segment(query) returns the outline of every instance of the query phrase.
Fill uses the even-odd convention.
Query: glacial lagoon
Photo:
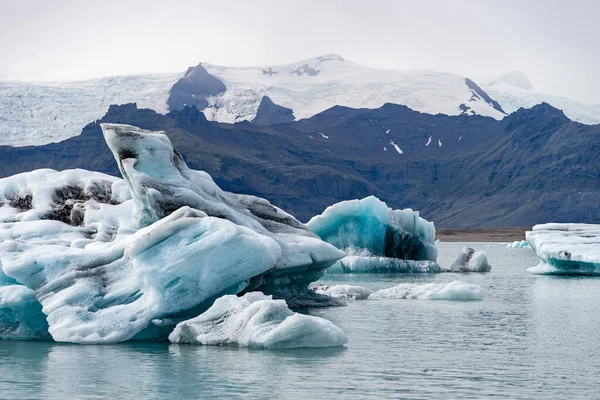
[[[43,342],[0,341],[0,395],[1,399],[134,398],[140,399],[187,398],[310,398],[314,399],[399,398],[421,399],[478,398],[491,395],[500,398],[597,398],[600,393],[600,315],[596,299],[600,294],[598,278],[531,275],[525,268],[537,265],[538,259],[531,249],[507,249],[504,243],[468,243],[470,247],[487,252],[492,271],[484,274],[438,274],[386,275],[364,274],[328,275],[318,283],[345,283],[377,290],[405,282],[416,283],[461,281],[480,285],[484,294],[481,301],[406,300],[377,300],[349,301],[347,307],[311,309],[308,313],[329,319],[344,330],[350,341],[342,348],[281,350],[261,350],[244,348],[135,342],[112,345],[78,345]],[[438,261],[442,266],[451,263],[465,243],[440,243]]]

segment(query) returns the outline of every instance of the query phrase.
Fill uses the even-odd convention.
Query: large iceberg
[[[600,275],[600,225],[588,224],[549,223],[547,224],[535,225],[531,231],[526,232],[527,241],[540,259],[538,266],[529,268],[528,272],[540,274],[587,275]]]
[[[420,217],[418,212],[410,209],[393,210],[374,196],[358,200],[343,201],[327,208],[322,214],[314,217],[306,224],[309,229],[327,242],[346,252],[347,256],[329,269],[327,273],[373,273],[439,272],[443,271],[436,262],[437,252],[435,245],[435,229],[434,224]]]
[[[293,217],[260,198],[223,192],[206,173],[189,169],[166,135],[125,125],[102,124],[102,128],[108,145],[114,154],[124,179],[82,170],[55,171],[40,170],[0,179],[0,287],[16,286],[0,298],[0,331],[5,339],[25,337],[29,328],[31,338],[43,336],[45,320],[40,320],[40,309],[46,317],[49,332],[54,340],[81,343],[111,343],[133,339],[166,338],[176,324],[204,312],[219,296],[257,290],[287,300],[291,306],[341,304],[336,300],[308,289],[308,284],[322,276],[325,270],[345,254],[321,240]],[[4,310],[18,310],[20,326],[9,320]]]
[[[291,311],[284,300],[273,300],[271,296],[266,296],[259,292],[250,292],[241,297],[231,295],[222,297],[216,300],[210,309],[195,318],[179,323],[169,336],[169,340],[174,343],[194,343],[208,345],[236,345],[242,347],[275,348],[324,347],[343,346],[348,340],[342,330],[329,321],[318,317],[300,314]]]

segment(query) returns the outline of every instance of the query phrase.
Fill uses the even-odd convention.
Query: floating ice
[[[48,331],[55,340],[80,343],[113,343],[135,338],[164,338],[177,322],[197,315],[208,308],[217,296],[259,289],[287,300],[293,305],[340,304],[335,300],[308,289],[308,284],[320,278],[325,270],[345,254],[319,239],[293,217],[260,198],[223,192],[205,172],[190,170],[164,134],[145,131],[131,126],[103,124],[105,137],[118,163],[125,180],[83,170],[62,171],[41,170],[0,179],[0,287],[24,285],[36,299],[24,297],[21,303],[30,308],[23,315],[34,315],[39,307],[47,317]],[[0,332],[11,328],[12,322],[0,318]]]
[[[344,201],[329,207],[320,215],[314,217],[307,223],[307,227],[327,242],[347,252],[348,256],[328,272],[383,272],[415,272],[426,269],[418,272],[439,272],[439,267],[435,262],[438,253],[434,243],[435,235],[434,224],[420,217],[418,212],[410,209],[400,210],[393,210],[374,196],[359,200]],[[426,263],[402,262],[403,260],[423,261],[430,260]]]
[[[359,255],[350,255],[345,257],[337,262],[327,270],[327,274],[360,273],[428,273],[449,272],[440,266],[436,262],[427,260],[413,261],[415,260],[403,260],[395,258]]]
[[[474,249],[467,247],[463,247],[456,259],[449,269],[453,272],[489,272],[492,267],[488,264],[486,252],[482,251],[475,251]]]
[[[350,285],[340,284],[334,285],[320,285],[313,288],[316,292],[344,300],[364,300],[368,298],[372,292],[364,287]]]
[[[445,284],[430,283],[421,285],[416,284],[404,283],[391,288],[380,290],[370,295],[368,299],[419,299],[442,300],[481,300],[482,296],[481,287],[473,284],[469,284],[459,281],[455,281]]]
[[[531,231],[526,232],[527,241],[540,259],[540,265],[528,269],[529,272],[539,274],[591,275],[600,275],[600,225],[586,224],[568,224],[551,223],[534,226]]]
[[[514,241],[513,243],[509,243],[507,246],[507,248],[530,248],[530,246],[527,240],[522,240],[520,241]]]
[[[231,295],[222,297],[216,300],[211,308],[195,318],[179,323],[169,336],[169,340],[174,343],[194,343],[208,345],[236,345],[244,347],[272,348],[277,349],[311,347],[329,347],[342,346],[347,342],[347,338],[343,331],[331,322],[318,317],[305,315],[292,312],[283,300],[273,300],[271,296],[266,296],[259,292],[250,292],[241,297]]]

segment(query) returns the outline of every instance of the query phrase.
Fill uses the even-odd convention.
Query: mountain
[[[78,135],[86,124],[102,117],[110,105],[136,102],[141,107],[149,108],[161,113],[180,109],[187,105],[203,110],[208,119],[223,122],[237,122],[256,119],[261,123],[284,122],[293,116],[297,119],[307,118],[336,105],[360,108],[377,108],[388,102],[406,105],[415,110],[429,113],[484,115],[500,119],[505,115],[501,107],[474,82],[462,76],[425,70],[415,71],[397,71],[368,68],[346,60],[336,55],[325,55],[287,65],[239,68],[202,63],[183,72],[112,77],[75,82],[37,83],[0,82],[0,144],[16,146],[39,145],[59,141]],[[259,107],[265,98],[262,116],[258,115]]]
[[[335,106],[310,118],[286,124],[260,126],[247,121],[232,124],[209,121],[196,107],[186,107],[164,115],[130,104],[111,107],[101,120],[88,124],[80,135],[61,142],[42,146],[16,147],[0,146],[0,176],[45,167],[60,169],[78,167],[118,175],[111,153],[104,143],[99,122],[125,123],[148,129],[165,131],[191,168],[206,170],[224,190],[261,196],[306,221],[332,204],[342,200],[376,195],[394,208],[412,207],[438,226],[466,227],[481,226],[525,226],[547,221],[600,223],[600,204],[596,201],[600,193],[600,126],[590,126],[571,121],[559,110],[547,104],[519,110],[499,121],[489,117],[432,115],[412,110],[405,106],[386,104],[376,109],[357,109]]]
[[[489,96],[497,101],[505,112],[512,113],[521,108],[530,108],[538,104],[545,102],[559,109],[563,110],[566,116],[575,121],[591,125],[600,124],[600,104],[594,104],[582,102],[563,97],[546,94],[535,91],[529,79],[523,72],[517,71],[512,71],[481,86]]]

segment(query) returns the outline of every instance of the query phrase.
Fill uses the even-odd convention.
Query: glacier
[[[0,307],[0,331],[5,338],[43,337],[47,320],[47,332],[57,341],[80,343],[112,343],[135,339],[165,339],[177,323],[201,314],[220,296],[255,291],[285,299],[291,306],[340,305],[342,301],[310,291],[307,285],[322,276],[325,269],[344,256],[343,252],[321,240],[293,217],[262,198],[223,192],[206,172],[190,170],[163,132],[149,132],[129,125],[102,124],[103,132],[124,179],[84,170],[36,170],[0,180],[0,285],[3,289]],[[23,314],[23,326],[17,326],[5,316]]]
[[[266,95],[278,106],[291,109],[298,119],[308,118],[336,105],[358,108],[378,108],[387,103],[403,104],[415,110],[432,114],[458,115],[464,113],[471,115],[483,115],[501,119],[504,115],[466,84],[466,78],[458,75],[427,70],[386,70],[370,68],[348,61],[337,55],[329,54],[285,65],[256,67],[229,67],[203,63],[199,66],[226,86],[225,92],[201,98],[208,105],[202,110],[209,120],[231,123],[255,119],[260,104]],[[106,77],[99,79],[65,82],[0,82],[0,145],[22,146],[47,144],[79,135],[87,124],[101,118],[112,104],[137,103],[140,108],[149,108],[164,114],[169,110],[167,102],[171,91],[178,81],[193,73],[192,69],[169,73]],[[190,104],[189,99],[181,99]]]
[[[488,272],[492,269],[487,260],[487,254],[483,251],[476,251],[469,247],[463,247],[454,262],[450,267],[450,271],[455,272]]]
[[[600,275],[600,225],[594,224],[568,223],[548,223],[534,226],[531,231],[526,232],[526,238],[530,246],[541,261],[537,266],[529,268],[528,271],[535,274],[562,275]]]
[[[442,272],[441,267],[435,262],[437,258],[437,249],[435,245],[435,229],[434,224],[420,217],[418,212],[410,209],[400,210],[393,210],[373,195],[360,200],[343,201],[330,206],[320,215],[315,216],[307,223],[307,227],[325,241],[346,252],[347,256],[328,269],[327,273],[362,273],[377,272],[381,273],[432,272]]]
[[[217,299],[207,311],[197,317],[179,323],[168,337],[172,343],[190,343],[208,345],[236,345],[240,347],[248,347],[282,349],[310,347],[330,347],[343,346],[348,340],[342,330],[332,323],[322,318],[296,313],[291,311],[284,300],[276,300],[259,292],[250,292],[240,297],[233,295],[224,296]]]

